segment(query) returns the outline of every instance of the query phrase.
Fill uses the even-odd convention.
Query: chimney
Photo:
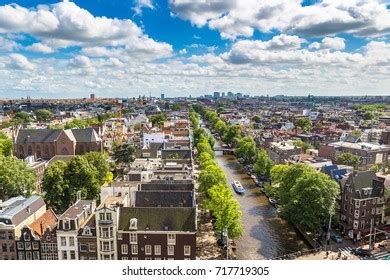
[[[40,226],[42,236],[44,232],[43,228],[43,225],[41,221]]]

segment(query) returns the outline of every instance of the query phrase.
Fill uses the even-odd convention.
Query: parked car
[[[351,253],[352,252],[355,255],[362,257],[371,257],[372,255],[370,251],[365,249],[359,248],[355,248],[357,249],[352,249]]]
[[[331,239],[335,241],[337,243],[342,243],[342,237],[340,235],[336,234],[331,234]]]

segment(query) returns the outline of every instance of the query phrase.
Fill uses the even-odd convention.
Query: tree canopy
[[[294,146],[295,146],[302,149],[302,150],[305,154],[307,150],[312,148],[312,146],[311,145],[307,143],[302,141],[303,140],[294,140],[293,142]]]
[[[35,116],[38,122],[47,122],[52,120],[53,116],[53,112],[49,111],[51,110],[43,109],[39,109],[34,112],[35,114]]]
[[[12,154],[13,147],[13,143],[12,139],[8,137],[8,136],[1,132],[0,133],[0,155],[7,156],[11,156]]]
[[[357,170],[360,165],[360,157],[351,153],[347,152],[348,153],[343,153],[338,155],[336,158],[336,162],[339,164],[347,165],[349,166],[353,166]]]
[[[254,167],[253,165],[253,170],[256,175],[259,176],[265,177],[265,179],[269,179],[272,166],[272,161],[267,153],[264,149],[258,149],[256,153]]]
[[[12,156],[4,156],[0,155],[0,199],[4,200],[12,197],[22,195],[27,197],[31,195],[35,189],[36,185],[36,174],[24,161]]]
[[[256,144],[254,140],[251,136],[247,136],[238,140],[235,150],[235,154],[238,158],[242,158],[243,159],[245,163],[252,163],[254,158],[256,155]]]
[[[307,118],[305,118],[301,117],[303,118],[298,118],[296,122],[295,121],[295,126],[300,128],[306,133],[311,131],[312,125],[311,121]]]
[[[167,121],[167,116],[164,114],[163,113],[159,114],[153,115],[149,117],[149,121],[151,122],[154,127],[158,127],[162,126],[165,121]]]
[[[113,157],[116,162],[126,164],[132,163],[135,159],[134,153],[135,155],[135,149],[133,145],[132,144],[124,143],[123,144],[115,145],[113,145]]]

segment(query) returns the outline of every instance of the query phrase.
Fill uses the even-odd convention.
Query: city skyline
[[[385,0],[341,1],[332,0],[316,1],[285,0],[281,1],[188,1],[184,0],[92,1],[70,1],[24,0],[11,5],[9,1],[0,1],[0,100],[30,96],[34,98],[82,98],[94,93],[98,97],[137,97],[142,95],[159,97],[162,92],[168,97],[211,94],[215,91],[226,92],[230,91],[253,95],[300,95],[331,96],[388,95],[390,86],[390,2]]]

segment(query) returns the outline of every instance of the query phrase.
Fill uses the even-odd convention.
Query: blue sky
[[[206,0],[128,0],[38,1],[26,0],[22,1],[0,1],[0,98],[21,97],[25,96],[58,98],[87,96],[91,93],[101,96],[134,96],[151,93],[157,96],[161,93],[171,96],[192,94],[200,95],[218,91],[237,91],[251,94],[330,95],[389,94],[390,54],[389,34],[390,30],[389,1],[357,0],[344,1],[338,0],[309,1],[287,0],[262,1],[258,0],[237,1],[227,0],[212,1]]]

